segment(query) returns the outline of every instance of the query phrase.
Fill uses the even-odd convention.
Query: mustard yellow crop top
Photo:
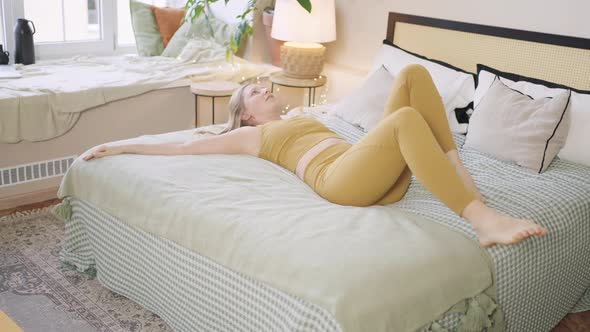
[[[304,153],[318,143],[328,138],[341,138],[340,136],[326,127],[320,121],[308,116],[297,116],[283,120],[272,121],[256,127],[261,127],[262,133],[261,144],[258,157],[275,163],[295,173],[297,163]]]

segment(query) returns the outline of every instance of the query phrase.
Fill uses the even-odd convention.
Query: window
[[[101,40],[100,11],[100,1],[96,0],[73,1],[59,0],[24,0],[24,17],[34,22],[37,31],[34,37],[36,43],[53,42],[86,41],[94,41]]]
[[[33,22],[36,31],[34,35],[35,49],[35,56],[40,59],[72,56],[78,54],[86,54],[105,55],[114,53],[114,44],[113,19],[115,15],[114,10],[114,0],[1,0],[4,7],[3,18],[5,22],[16,22],[17,18],[25,18]],[[8,33],[6,43],[10,49],[14,49],[14,36]],[[8,23],[4,23],[4,31],[9,31]]]
[[[36,57],[42,59],[88,54],[95,55],[107,55],[117,53],[135,53],[135,42],[131,22],[129,6],[129,0],[0,0],[0,43],[4,43],[4,49],[14,49],[14,36],[8,22],[16,22],[17,18],[23,17],[32,21],[37,31],[34,36]],[[187,0],[138,0],[147,3],[162,7],[183,7]],[[2,31],[8,32],[4,41]]]
[[[6,39],[4,35],[4,23],[3,16],[4,18],[3,11],[3,6],[1,0],[0,3],[0,44],[4,45],[3,46],[3,50],[6,51],[7,49],[6,45],[5,44]]]

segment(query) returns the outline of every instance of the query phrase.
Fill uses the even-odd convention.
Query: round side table
[[[316,88],[325,85],[327,81],[327,77],[323,75],[318,76],[317,78],[305,79],[301,79],[289,77],[285,75],[282,71],[270,74],[271,86],[271,92],[274,92],[274,85],[278,85],[282,86],[298,88],[307,88],[309,93],[308,94],[308,106],[312,107],[312,99],[315,105],[316,93]]]
[[[215,124],[215,99],[222,97],[230,97],[236,89],[237,89],[241,86],[237,83],[229,81],[205,81],[201,82],[192,83],[190,87],[191,92],[195,95],[195,128],[198,124],[198,97],[208,97],[212,98],[212,124]]]

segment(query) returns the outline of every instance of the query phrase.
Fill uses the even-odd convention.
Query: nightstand
[[[212,100],[212,108],[211,110],[212,114],[212,124],[215,124],[215,98],[224,98],[231,97],[234,91],[241,86],[237,83],[229,81],[205,81],[201,82],[192,83],[190,87],[191,92],[195,95],[195,127],[199,126],[198,125],[198,97],[210,97]]]
[[[289,87],[300,88],[304,88],[308,89],[308,106],[315,106],[316,92],[316,88],[320,87],[326,84],[327,80],[327,76],[321,75],[317,78],[307,79],[299,79],[286,76],[282,71],[280,72],[275,72],[270,75],[271,85],[271,92],[274,92],[274,85]]]

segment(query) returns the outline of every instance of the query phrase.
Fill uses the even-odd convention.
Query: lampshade
[[[293,42],[306,42],[321,43],[330,42],[336,40],[335,9],[335,0],[313,0],[311,13],[307,12],[296,0],[276,0],[271,36],[275,39]]]

